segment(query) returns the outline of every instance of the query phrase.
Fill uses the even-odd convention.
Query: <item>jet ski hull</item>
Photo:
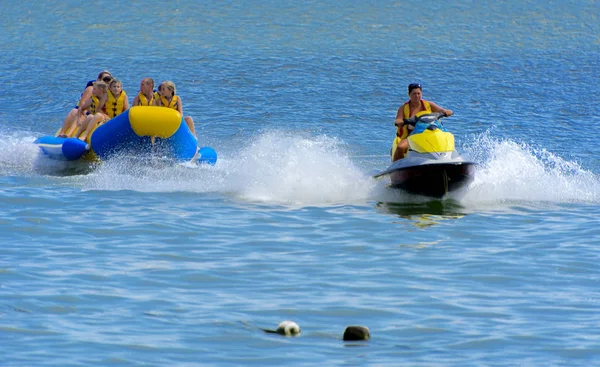
[[[469,185],[474,179],[475,163],[469,162],[454,162],[448,163],[426,164],[422,165],[405,167],[390,171],[391,187],[401,189],[409,193],[414,194],[433,197],[440,198],[451,192],[457,191]]]

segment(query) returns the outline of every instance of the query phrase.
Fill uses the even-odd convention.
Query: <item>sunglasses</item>
[[[103,81],[107,83],[111,81],[112,79],[112,77],[108,76],[106,76],[102,78]]]

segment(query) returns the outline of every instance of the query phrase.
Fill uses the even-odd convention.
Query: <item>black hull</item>
[[[470,184],[474,179],[474,163],[462,162],[458,163],[434,164],[409,167],[390,173],[391,183],[391,187],[401,189],[412,194],[441,198],[450,192],[456,191]]]

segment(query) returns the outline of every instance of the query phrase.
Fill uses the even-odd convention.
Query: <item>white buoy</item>
[[[282,321],[278,326],[276,330],[266,329],[261,329],[264,331],[268,333],[274,333],[279,334],[285,336],[297,336],[301,334],[301,329],[298,324],[292,321],[286,320],[287,321]]]
[[[282,322],[278,325],[276,332],[279,334],[287,336],[296,336],[301,334],[301,330],[298,324],[292,321],[287,320]]]

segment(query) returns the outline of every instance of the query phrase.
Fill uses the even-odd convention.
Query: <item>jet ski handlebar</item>
[[[417,122],[422,121],[429,123],[440,119],[443,117],[448,117],[446,113],[438,112],[433,112],[435,113],[431,113],[418,116],[414,116],[410,118],[406,119],[404,119],[402,124],[394,124],[397,126],[402,125],[400,126],[408,125],[415,126]]]

